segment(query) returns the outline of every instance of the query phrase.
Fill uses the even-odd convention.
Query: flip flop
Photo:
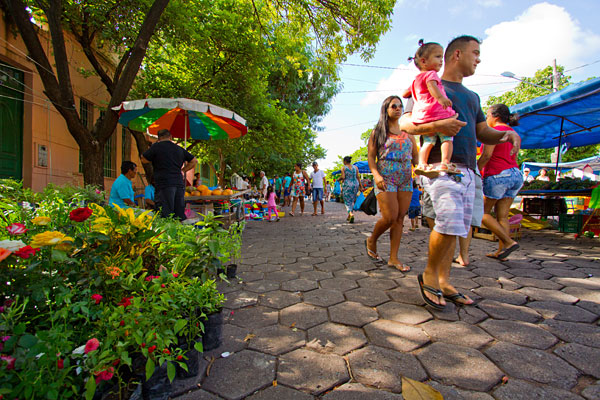
[[[425,295],[425,291],[426,291],[438,297],[438,301],[443,295],[441,291],[432,287],[424,284],[422,274],[418,274],[418,280],[420,292],[422,297],[426,304],[437,310],[443,310],[446,306],[441,304],[436,303],[431,300]]]
[[[349,220],[349,223],[353,224],[354,222],[354,216],[351,216]]]
[[[463,300],[468,301],[467,297],[463,294],[459,292],[449,295],[443,294],[443,297],[447,300],[457,305],[462,306],[470,306],[475,304],[474,300],[472,303],[467,303],[459,301],[459,298]]]
[[[394,268],[402,272],[409,272],[411,269],[411,267],[403,264],[402,263],[396,264],[392,264],[388,263],[387,266],[393,268]]]
[[[516,243],[499,254],[497,256],[498,259],[502,260],[506,259],[509,255],[520,247],[518,243]]]
[[[367,239],[365,239],[365,247],[367,254],[367,255],[373,262],[377,263],[381,263],[384,261],[383,260],[379,255],[368,248]]]
[[[470,265],[470,263],[464,264],[460,263],[458,260],[458,258],[454,258],[453,261],[453,263],[459,264],[460,265],[466,267]]]
[[[289,214],[288,212],[289,216],[294,217],[295,216],[293,212],[289,212]]]

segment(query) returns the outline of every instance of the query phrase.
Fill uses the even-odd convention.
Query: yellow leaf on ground
[[[417,381],[404,377],[402,377],[402,395],[405,400],[443,400],[443,396],[438,391],[426,384],[421,382]]]
[[[273,382],[273,386],[277,386],[277,382],[275,379]]]
[[[243,341],[246,342],[252,339],[257,335],[253,334],[247,334]]]

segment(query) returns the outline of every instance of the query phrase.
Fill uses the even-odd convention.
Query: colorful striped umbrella
[[[156,136],[159,130],[168,128],[174,138],[202,140],[216,140],[232,138],[238,138],[247,134],[246,120],[233,112],[215,105],[191,99],[179,98],[156,98],[130,101],[126,101],[112,109],[119,112],[119,123],[134,130],[148,133]]]

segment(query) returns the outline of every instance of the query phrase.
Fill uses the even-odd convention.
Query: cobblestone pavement
[[[428,229],[422,228],[410,233],[406,227],[400,251],[402,260],[413,268],[409,274],[374,264],[366,257],[364,243],[377,218],[358,213],[355,225],[346,224],[342,204],[326,203],[326,214],[313,217],[310,209],[301,217],[284,217],[279,223],[249,222],[244,233],[243,259],[238,267],[239,281],[220,285],[227,298],[225,308],[224,343],[219,349],[203,354],[200,376],[176,383],[180,400],[195,399],[376,399],[401,399],[401,375],[424,382],[441,392],[445,399],[600,399],[600,247],[597,239],[574,239],[572,234],[524,231],[520,249],[502,263],[485,257],[497,244],[473,238],[471,249],[472,265],[463,268],[454,263],[451,275],[454,284],[478,302],[476,306],[456,308],[451,302],[442,313],[425,307],[418,290],[416,275],[424,269],[427,257]],[[378,252],[386,259],[389,253],[389,237],[386,233],[380,240]],[[221,358],[223,352],[232,354]]]

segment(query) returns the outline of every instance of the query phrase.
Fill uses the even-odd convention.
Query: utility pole
[[[552,80],[552,91],[557,93],[558,89],[560,80],[559,79],[559,74],[557,70],[556,59],[553,59],[552,66],[552,73],[553,71]],[[555,151],[551,156],[551,162],[556,162],[557,166],[557,172],[558,170],[558,164],[560,161],[560,144],[559,147],[555,147]]]

